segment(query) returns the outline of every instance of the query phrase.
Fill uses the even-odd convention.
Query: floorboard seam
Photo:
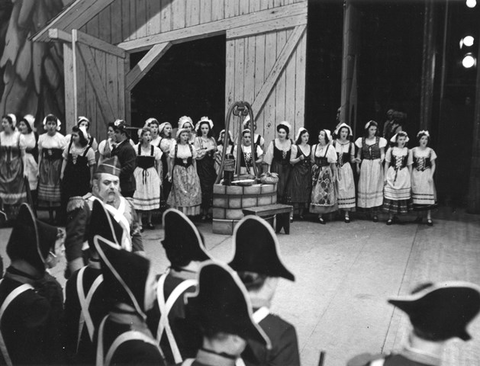
[[[400,283],[397,293],[398,296],[403,286],[407,271],[408,270],[410,261],[415,244],[419,229],[419,228],[418,224],[417,227],[415,231],[415,234],[412,241],[408,258],[405,264],[404,270]],[[381,353],[383,353],[385,348],[386,342],[388,337],[395,313],[395,307],[393,307],[390,319],[385,335],[381,349]],[[396,339],[396,334],[395,337]]]

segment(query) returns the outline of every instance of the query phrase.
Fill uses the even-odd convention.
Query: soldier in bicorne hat
[[[62,315],[62,309],[54,309],[48,298],[39,294],[45,290],[42,286],[46,268],[46,262],[50,253],[54,250],[58,232],[57,228],[44,223],[36,219],[30,207],[26,204],[21,204],[17,220],[11,234],[6,250],[11,262],[0,285],[0,356],[6,365],[41,364],[62,364],[61,351],[51,335],[62,332],[60,328],[52,329],[59,326]]]
[[[100,259],[95,247],[93,239],[97,234],[115,243],[120,243],[123,235],[123,229],[110,215],[100,200],[94,200],[91,215],[91,221],[88,240],[89,248],[88,265],[75,272],[68,280],[66,284],[65,314],[66,334],[66,350],[71,364],[95,364],[96,346],[94,339],[94,334],[102,319],[108,314],[112,305],[105,296],[105,292],[101,270]]]
[[[157,300],[153,309],[148,315],[148,324],[161,347],[168,363],[178,363],[186,358],[194,357],[201,343],[201,335],[195,323],[186,318],[184,294],[195,292],[197,284],[197,274],[202,262],[211,259],[205,248],[203,236],[188,217],[180,211],[175,209],[168,209],[163,216],[163,221],[165,236],[162,242],[166,255],[170,262],[170,268],[158,278],[157,295]]]
[[[250,341],[242,357],[246,365],[300,365],[300,361],[297,337],[295,327],[278,316],[270,313],[270,306],[280,277],[291,281],[295,279],[294,275],[286,268],[281,259],[277,237],[270,225],[264,220],[256,216],[247,216],[238,222],[234,229],[233,239],[235,248],[234,258],[229,264],[237,273],[247,288],[254,311],[253,318],[270,338],[272,345],[271,350],[267,350],[260,344],[254,341]]]
[[[411,295],[401,296],[389,299],[390,303],[405,312],[409,317],[412,326],[407,345],[399,354],[381,355],[361,354],[348,361],[347,366],[362,366],[366,365],[379,366],[392,366],[396,365],[409,366],[437,366],[441,364],[443,350],[447,341],[456,337],[466,341],[471,338],[466,329],[467,325],[476,317],[480,310],[480,286],[465,282],[447,282],[435,284],[428,283],[418,286]]]
[[[235,365],[237,361],[241,362],[240,358],[248,342],[254,341],[263,347],[270,348],[270,340],[263,330],[254,320],[248,294],[239,277],[227,265],[212,261],[208,261],[203,264],[199,272],[197,293],[187,295],[187,312],[192,318],[197,319],[203,335],[202,344],[195,358],[185,360],[181,365],[204,366],[214,366],[218,365],[229,366]]]
[[[113,306],[108,315],[103,319],[98,328],[96,337],[97,343],[96,366],[106,365],[164,365],[161,351],[146,323],[146,312],[152,308],[155,300],[156,277],[150,261],[144,257],[119,248],[121,244],[117,241],[112,241],[97,233],[93,238],[94,244],[99,255],[103,277],[105,299],[112,302]]]
[[[144,253],[144,248],[141,233],[141,225],[137,218],[132,199],[123,197],[120,191],[119,178],[121,170],[118,158],[113,157],[104,160],[98,167],[94,175],[92,192],[82,197],[72,197],[69,201],[67,208],[66,240],[65,242],[68,267],[66,273],[66,277],[83,267],[86,263],[87,259],[83,258],[88,254],[88,244],[87,240],[89,235],[91,211],[95,200],[99,200],[103,202],[107,210],[122,228],[123,232],[122,240],[120,241],[122,248],[130,251]]]

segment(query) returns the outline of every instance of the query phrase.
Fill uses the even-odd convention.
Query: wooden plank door
[[[128,121],[130,99],[125,86],[126,80],[126,75],[129,70],[129,56],[124,50],[74,29],[71,34],[62,34],[71,42],[66,42],[64,46],[67,133],[70,133],[71,129],[76,122],[78,116],[85,116],[90,119],[91,123],[90,133],[100,141],[106,137],[108,123],[120,118]]]

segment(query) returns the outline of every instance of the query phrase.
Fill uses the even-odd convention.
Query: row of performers
[[[207,250],[201,234],[187,216],[175,209],[168,209],[164,214],[165,238],[161,241],[170,262],[170,269],[159,277],[155,274],[150,260],[144,256],[124,250],[119,239],[122,229],[99,200],[94,200],[88,240],[89,264],[73,274],[67,282],[64,303],[60,285],[45,269],[54,262],[60,248],[56,241],[59,229],[37,220],[28,204],[23,204],[7,246],[7,253],[11,261],[0,284],[1,353],[6,365],[34,364],[39,365],[71,364],[92,365],[192,365],[196,366],[241,365],[300,365],[299,348],[295,327],[278,316],[270,313],[270,305],[280,277],[293,281],[295,277],[286,267],[280,255],[277,238],[269,224],[255,216],[247,216],[238,223],[234,232],[235,254],[229,265],[213,260]],[[462,282],[423,284],[410,295],[393,298],[388,301],[408,314],[413,327],[407,347],[398,354],[382,355],[361,355],[348,362],[349,366],[378,365],[438,365],[447,340],[457,337],[463,340],[471,339],[466,328],[480,310],[480,288],[476,285]]]
[[[399,214],[406,214],[414,208],[418,211],[417,223],[422,221],[422,211],[427,211],[427,224],[432,226],[431,209],[436,205],[436,193],[433,178],[435,170],[436,152],[428,146],[430,135],[428,131],[421,131],[417,134],[418,146],[408,150],[406,145],[409,139],[406,133],[402,131],[393,136],[390,141],[392,146],[387,149],[387,141],[377,135],[378,127],[376,121],[369,121],[365,126],[365,134],[353,143],[351,127],[344,123],[339,125],[334,134],[335,140],[329,130],[320,130],[318,137],[318,144],[308,145],[310,137],[306,128],[300,128],[293,142],[289,137],[292,128],[288,122],[280,122],[277,126],[277,136],[270,144],[262,159],[263,151],[256,143],[256,164],[265,163],[268,171],[277,173],[279,178],[277,193],[279,202],[292,204],[302,220],[307,209],[310,213],[318,214],[319,223],[325,224],[324,214],[343,209],[345,222],[350,223],[350,212],[357,208],[368,211],[374,222],[378,221],[378,214],[381,207],[389,214],[387,224],[391,225]],[[241,157],[242,173],[251,173],[251,132],[247,128],[243,133],[242,153]],[[356,186],[354,172],[355,167],[359,174],[357,190]]]
[[[202,215],[202,220],[211,217],[213,186],[217,176],[225,131],[221,133],[217,143],[213,137],[213,122],[205,116],[194,126],[192,119],[186,116],[180,117],[175,140],[172,136],[172,126],[168,121],[161,124],[154,118],[147,119],[144,128],[139,130],[139,144],[132,146],[128,126],[120,119],[108,125],[108,138],[98,145],[89,133],[90,121],[81,116],[71,134],[65,138],[59,133],[60,123],[55,116],[48,115],[43,122],[46,133],[41,135],[36,143],[32,133],[33,120],[24,118],[19,125],[21,132],[15,131],[15,118],[9,115],[3,118],[4,129],[0,136],[0,147],[7,153],[0,155],[6,164],[0,164],[0,197],[4,205],[15,207],[26,199],[27,185],[32,193],[38,188],[38,207],[48,207],[52,222],[54,209],[65,205],[70,197],[84,195],[90,191],[95,167],[95,149],[99,154],[99,162],[113,155],[118,156],[122,167],[121,181],[122,195],[133,198],[140,217],[146,212],[146,225],[152,229],[151,212],[161,207],[162,197],[165,206],[177,208],[189,216]],[[407,135],[402,131],[391,138],[394,146],[385,153],[387,141],[377,135],[377,122],[371,121],[365,125],[365,135],[351,143],[352,131],[347,124],[338,125],[335,141],[328,130],[320,130],[318,143],[310,147],[308,130],[301,128],[298,132],[294,143],[289,137],[292,128],[287,121],[277,124],[277,137],[271,142],[263,155],[264,139],[249,129],[252,125],[248,119],[244,123],[240,159],[243,173],[252,174],[252,146],[255,146],[256,162],[265,166],[267,171],[279,173],[278,202],[292,203],[302,218],[306,210],[319,215],[319,222],[326,223],[322,215],[339,209],[345,211],[345,221],[350,222],[349,212],[357,207],[371,211],[372,219],[377,222],[380,206],[390,214],[387,223],[391,224],[397,215],[408,212],[413,204],[419,209],[427,210],[427,224],[433,224],[430,210],[436,203],[434,180],[436,154],[428,145],[430,137],[428,131],[420,131],[417,136],[419,145],[411,150],[406,149]],[[229,132],[226,153],[237,155]],[[356,192],[352,165],[357,165],[360,177]],[[31,144],[38,149],[38,165],[36,159]],[[28,184],[22,178],[28,176]],[[419,213],[418,221],[423,220]]]

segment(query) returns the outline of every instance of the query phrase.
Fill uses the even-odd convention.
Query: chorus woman
[[[215,157],[215,168],[217,175],[221,173],[220,172],[221,161],[224,148],[226,151],[226,157],[230,157],[231,158],[233,154],[234,144],[232,135],[231,131],[228,131],[227,143],[226,147],[224,146],[225,130],[224,128],[222,131],[221,129],[219,136],[217,140],[217,151]]]
[[[8,220],[12,220],[16,219],[21,204],[27,201],[27,183],[24,177],[24,170],[25,140],[24,136],[16,129],[16,116],[12,114],[2,116],[2,131],[0,135],[0,202],[3,206]]]
[[[167,200],[169,207],[178,209],[188,216],[198,216],[200,213],[200,207],[202,199],[200,183],[196,168],[196,161],[197,153],[195,148],[189,143],[190,131],[182,128],[177,131],[177,142],[169,153],[169,169],[168,178],[172,183],[172,187]]]
[[[334,148],[331,143],[332,142],[331,131],[324,129],[319,131],[318,140],[318,144],[312,146],[311,162],[312,164],[312,188],[310,208],[310,212],[318,215],[318,219],[321,224],[326,224],[322,214],[334,212],[338,210],[335,191],[335,182],[337,175],[336,162],[337,164],[337,156]]]
[[[359,173],[358,192],[358,199],[357,206],[361,209],[367,210],[371,215],[374,222],[378,222],[378,214],[383,202],[384,174],[382,165],[385,158],[385,148],[388,142],[383,138],[378,136],[378,123],[372,120],[366,123],[364,136],[357,139],[355,144],[358,149],[356,162]]]
[[[303,220],[306,209],[308,209],[311,197],[312,183],[311,160],[312,147],[308,144],[309,138],[309,133],[305,128],[301,127],[298,132],[295,140],[295,144],[292,147],[292,151],[290,159],[290,163],[293,165],[290,189],[291,201],[294,207],[294,213],[298,213],[299,218]]]
[[[196,137],[194,129],[193,120],[188,116],[181,116],[178,122],[178,129],[177,131],[181,129],[185,129],[187,130],[189,134],[189,138],[188,143],[193,145],[195,141],[195,137]]]
[[[160,208],[161,179],[162,173],[162,166],[161,159],[162,153],[160,149],[150,144],[151,140],[151,128],[145,127],[139,131],[139,143],[134,147],[137,154],[136,163],[134,174],[136,182],[136,189],[133,196],[134,207],[137,212],[140,221],[142,221],[144,212],[147,216],[147,222],[146,226],[150,229],[154,229],[152,222],[152,211]]]
[[[92,182],[95,165],[95,154],[87,139],[88,135],[85,127],[81,127],[73,126],[70,142],[63,152],[63,159],[61,175],[62,183],[62,193],[63,207],[66,207],[69,198],[76,196],[83,196],[91,191]]]
[[[338,178],[336,181],[338,208],[344,211],[344,222],[349,224],[350,220],[349,212],[355,209],[356,202],[355,185],[352,166],[351,165],[355,160],[355,148],[350,139],[353,135],[350,126],[345,123],[341,123],[335,132],[337,138],[334,143],[335,150],[337,154],[337,160]]]
[[[252,132],[248,129],[242,131],[242,138],[240,160],[240,174],[245,175],[254,176],[255,174],[253,167],[252,146],[256,146],[255,155],[255,165],[258,169],[262,160],[263,152],[259,145],[252,145],[251,133]],[[237,146],[235,146],[233,150],[233,156],[236,157],[237,155]]]
[[[161,206],[162,210],[166,208],[166,201],[169,195],[171,188],[171,182],[167,179],[168,169],[168,165],[169,153],[172,148],[175,144],[175,140],[172,136],[172,126],[170,122],[164,122],[159,125],[158,131],[160,138],[159,148],[160,148],[162,152],[162,156],[161,160],[162,164],[162,179],[161,202]]]
[[[59,132],[61,123],[56,116],[49,114],[43,119],[43,126],[46,132],[39,137],[38,145],[39,153],[39,173],[38,196],[38,207],[49,211],[49,219],[52,224],[55,222],[54,211],[58,211],[61,205],[61,182],[60,178],[63,159],[63,151],[66,146],[66,141],[64,136]]]
[[[406,132],[400,131],[392,137],[390,141],[395,146],[388,148],[385,159],[385,179],[384,200],[383,207],[384,211],[388,213],[387,225],[391,225],[396,215],[405,214],[412,209],[411,192],[412,155],[406,145],[409,140]]]
[[[149,127],[151,132],[151,145],[160,148],[161,137],[159,133],[159,123],[157,119],[153,118],[150,118],[145,121],[145,127]]]
[[[265,151],[265,141],[263,137],[259,134],[255,132],[257,129],[257,124],[255,120],[254,119],[253,124],[250,120],[250,116],[248,116],[244,119],[243,124],[243,130],[248,129],[253,132],[252,139],[252,144],[258,146],[263,150],[261,151]],[[258,168],[259,174],[263,173],[264,172],[269,170],[266,166],[265,162],[262,162],[259,166]],[[292,133],[293,135],[293,130]]]
[[[417,213],[416,223],[422,223],[422,212],[427,211],[427,224],[432,227],[433,223],[431,216],[431,210],[436,207],[436,192],[433,178],[436,168],[436,162],[437,156],[434,150],[428,146],[430,139],[430,135],[428,131],[422,130],[417,134],[418,146],[411,150],[413,162],[412,179],[412,197],[414,209]]]
[[[204,221],[211,218],[210,210],[213,202],[213,188],[217,175],[215,169],[215,153],[217,149],[216,141],[213,137],[213,121],[207,117],[202,117],[196,125],[196,136],[194,146],[197,152],[196,162],[198,175],[200,180],[202,195],[201,214]]]
[[[34,124],[35,118],[30,114],[23,117],[20,121],[18,125],[19,132],[24,136],[25,142],[24,169],[25,175],[28,179],[29,187],[33,201],[36,207],[37,201],[38,173],[38,136]]]
[[[289,202],[288,192],[289,194],[288,184],[290,184],[290,178],[292,167],[290,163],[291,150],[293,143],[289,137],[291,129],[290,123],[286,121],[282,121],[276,126],[277,136],[270,144],[265,154],[264,161],[267,165],[267,171],[273,173],[277,173],[279,180],[277,186],[277,201],[280,203],[285,203]]]
[[[111,157],[111,153],[115,146],[114,139],[115,134],[114,127],[114,122],[110,122],[108,125],[107,130],[107,139],[104,140],[100,142],[98,149],[99,155],[98,165],[99,165],[106,159]]]

